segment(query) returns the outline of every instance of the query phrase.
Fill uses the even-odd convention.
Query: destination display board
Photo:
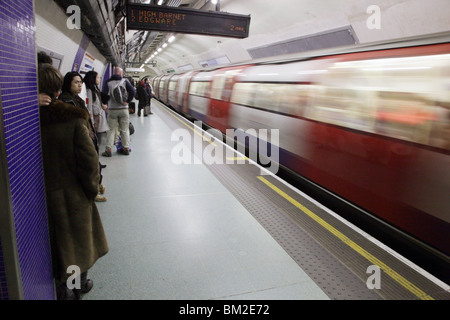
[[[243,15],[220,12],[202,11],[191,9],[182,9],[174,7],[167,7],[151,5],[133,4],[127,4],[127,28],[131,30],[144,30],[206,35],[239,38],[245,38],[249,36],[250,20],[250,15]]]

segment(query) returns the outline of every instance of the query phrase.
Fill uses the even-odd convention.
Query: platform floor
[[[113,152],[113,158],[101,158],[101,162],[108,167],[103,171],[108,201],[98,205],[111,251],[96,263],[89,273],[94,282],[94,288],[83,300],[306,300],[359,299],[378,300],[392,297],[402,299],[419,299],[421,295],[400,292],[405,289],[389,285],[401,293],[389,296],[367,287],[366,280],[370,275],[353,270],[353,266],[342,262],[341,254],[354,261],[362,258],[349,256],[345,249],[332,249],[322,246],[320,237],[310,236],[314,228],[302,226],[296,217],[289,214],[294,203],[286,204],[286,199],[270,200],[284,185],[273,178],[256,179],[247,186],[238,186],[247,180],[241,171],[246,169],[242,166],[236,171],[229,171],[228,165],[207,166],[203,164],[175,164],[171,154],[180,141],[172,141],[171,136],[177,128],[189,130],[188,126],[158,102],[153,101],[154,114],[148,117],[130,116],[136,130],[131,142],[132,154],[126,157]],[[448,298],[448,287],[438,287],[419,277],[427,283],[422,286],[437,294],[435,298]],[[277,203],[280,202],[287,214],[278,214]],[[260,188],[267,188],[255,199],[249,200]],[[336,244],[336,235],[331,235],[327,241]],[[295,198],[293,189],[285,192]],[[373,263],[362,257],[368,266]],[[263,193],[270,195],[261,199]],[[263,217],[258,214],[269,212]],[[366,270],[365,264],[360,270]],[[276,185],[275,189],[267,189]]]
[[[110,299],[253,299],[329,299],[326,295],[204,165],[175,165],[171,160],[172,149],[179,143],[170,141],[173,130],[160,118],[165,113],[154,104],[154,115],[139,118],[135,115],[130,115],[137,131],[132,137],[132,154],[128,157],[115,153],[111,159],[102,157],[100,161],[108,167],[103,171],[108,202],[98,204],[111,251],[98,261],[89,274],[95,284],[92,291],[84,296],[83,300]]]

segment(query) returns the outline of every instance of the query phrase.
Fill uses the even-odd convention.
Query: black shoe
[[[104,150],[106,151],[102,153],[102,156],[107,157],[112,157],[112,154],[110,149],[106,149],[108,150]]]
[[[86,293],[90,292],[93,286],[93,281],[91,279],[87,279],[86,283],[83,286],[82,284],[81,290],[80,290],[82,294],[86,294]]]
[[[75,292],[77,290],[74,290],[68,289],[66,285],[56,285],[57,300],[81,300],[81,299],[80,295]]]
[[[107,165],[101,165],[102,170],[103,169],[107,167]]]

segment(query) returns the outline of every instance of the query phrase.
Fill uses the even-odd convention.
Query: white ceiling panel
[[[194,68],[200,68],[199,61],[204,61],[226,56],[232,64],[251,59],[248,50],[281,42],[319,34],[342,28],[350,28],[354,33],[354,38],[360,43],[388,40],[450,31],[450,20],[447,15],[450,10],[450,1],[446,0],[290,0],[220,0],[220,11],[225,12],[246,15],[251,15],[249,38],[239,39],[198,35],[176,34],[176,40],[170,44],[151,60],[157,63],[154,69],[147,65],[145,73],[149,75],[161,74],[169,70],[179,71],[180,67],[191,63]],[[195,4],[195,8],[214,9],[213,5],[206,0],[183,0],[180,5]],[[372,29],[368,23],[379,22],[379,28]],[[374,5],[379,11],[373,11]],[[164,43],[160,43],[156,48],[160,47]],[[142,57],[143,61],[149,57]]]

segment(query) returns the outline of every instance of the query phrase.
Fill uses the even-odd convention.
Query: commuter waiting
[[[138,117],[142,116],[141,115],[142,110],[146,118],[148,115],[146,108],[148,100],[148,96],[146,90],[145,83],[142,79],[138,85],[137,89],[136,90],[136,97],[138,101]]]
[[[45,51],[39,51],[37,55],[38,65],[46,63],[52,65],[53,62],[51,57],[44,52]],[[48,96],[48,95],[41,93],[38,95],[39,105],[40,106],[49,106],[52,101],[51,97]]]
[[[102,140],[102,137],[106,138],[106,134],[109,129],[107,122],[106,109],[107,111],[107,105],[103,104],[101,100],[101,93],[99,87],[100,82],[100,78],[97,72],[93,71],[89,71],[84,78],[84,82],[86,87],[87,97],[86,105],[91,117],[92,122],[96,131],[99,145]]]
[[[63,84],[62,75],[52,65],[43,63],[39,65],[38,77],[39,83],[39,93],[50,96],[53,101],[48,105],[44,105],[39,107],[41,130],[42,149],[48,217],[53,268],[58,300],[74,300],[81,299],[81,295],[90,291],[93,286],[93,281],[87,278],[87,272],[99,258],[105,255],[109,249],[99,213],[94,200],[97,194],[99,177],[98,155],[90,137],[88,125],[89,115],[86,110],[56,99]],[[71,274],[67,273],[68,266],[76,266],[80,268],[81,276],[81,287],[71,290],[67,287],[66,282]]]
[[[84,101],[79,95],[82,90],[83,82],[82,78],[80,74],[76,72],[69,72],[65,75],[62,88],[62,92],[58,99],[63,101],[74,105],[84,110],[88,111],[88,110]],[[94,199],[98,202],[104,202],[108,199],[103,195],[106,189],[103,183],[102,166],[99,161],[99,175],[100,173],[98,196]],[[98,154],[99,152],[99,145],[96,131],[93,123],[90,116],[88,122],[89,133],[93,144]]]
[[[114,140],[117,128],[119,128],[123,148],[122,155],[130,155],[130,138],[129,125],[130,121],[128,104],[135,98],[136,91],[127,79],[123,79],[123,71],[120,67],[115,67],[113,76],[107,81],[103,94],[109,96],[108,107],[109,111],[108,116],[108,125],[110,129],[107,133],[107,138],[105,152],[101,154],[106,157],[112,157],[111,149],[114,144]]]

